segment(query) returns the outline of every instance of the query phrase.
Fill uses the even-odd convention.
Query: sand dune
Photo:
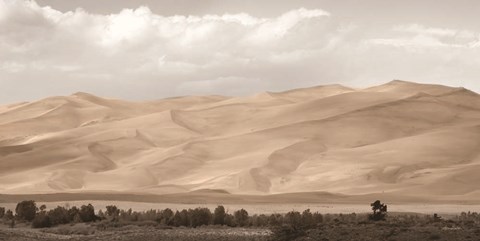
[[[77,93],[70,96],[52,97],[34,102],[0,106],[0,192],[4,194],[74,193],[107,192],[162,194],[186,193],[198,190],[223,190],[237,196],[276,195],[295,192],[310,193],[335,193],[335,198],[346,195],[365,196],[382,193],[397,197],[407,193],[412,200],[480,200],[479,176],[480,166],[480,95],[466,89],[399,81],[393,81],[383,85],[362,89],[354,89],[338,85],[322,86],[275,93],[267,92],[248,97],[190,96],[143,102],[134,102],[104,98],[85,93]]]

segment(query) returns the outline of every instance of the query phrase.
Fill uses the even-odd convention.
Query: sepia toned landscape
[[[94,236],[100,239],[128,240],[142,238],[149,240],[193,240],[203,235],[205,239],[268,240],[290,230],[272,231],[270,216],[288,214],[281,221],[309,231],[291,237],[336,237],[346,229],[351,230],[342,238],[348,238],[359,222],[366,226],[356,231],[381,232],[365,240],[397,234],[397,240],[409,240],[421,230],[431,236],[453,237],[465,224],[470,231],[461,233],[472,238],[479,234],[464,221],[478,222],[480,218],[476,213],[460,216],[460,212],[476,210],[480,207],[478,184],[480,133],[480,95],[467,89],[395,80],[379,86],[357,89],[337,85],[319,86],[282,92],[267,92],[245,97],[205,96],[189,96],[141,102],[104,98],[85,93],[45,98],[41,100],[4,106],[0,114],[2,170],[1,185],[3,206],[14,211],[21,200],[35,200],[46,208],[80,206],[90,202],[98,210],[104,210],[113,205],[122,209],[124,219],[98,213],[97,222],[88,225],[78,224],[40,232],[25,227],[21,232],[25,240],[51,240],[68,235],[71,240],[88,240]],[[206,227],[193,232],[175,228],[173,212],[205,207],[213,211],[218,204],[224,204],[228,213],[246,209],[253,215],[242,225],[232,216],[231,228]],[[376,199],[386,200],[392,213],[388,226],[397,228],[384,233],[368,222],[369,202]],[[303,210],[319,215],[328,213],[335,215],[327,221],[312,221],[302,226],[305,221]],[[4,230],[17,241],[19,229],[8,229],[8,220]],[[433,219],[433,213],[449,216],[450,223]],[[327,230],[311,229],[320,223],[333,226]],[[207,219],[203,225],[213,224],[214,216],[209,210]],[[135,221],[154,210],[159,211],[143,221]],[[123,213],[130,209],[137,213],[134,219]],[[398,231],[397,222],[404,223],[404,232]],[[147,238],[139,235],[148,230]],[[298,219],[287,217],[298,213]],[[164,218],[165,210],[172,213]]]
[[[468,241],[480,241],[480,40],[479,3],[472,0],[433,0],[411,1],[379,0],[77,0],[0,0],[0,241],[144,241]]]

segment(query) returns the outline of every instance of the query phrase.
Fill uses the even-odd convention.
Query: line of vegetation
[[[218,206],[212,211],[207,208],[186,209],[174,211],[168,208],[161,210],[152,209],[140,212],[130,209],[126,210],[120,209],[113,205],[107,206],[105,211],[101,210],[95,212],[94,206],[90,204],[80,206],[66,207],[58,206],[48,210],[44,204],[38,207],[34,200],[26,200],[18,203],[15,209],[15,213],[0,206],[0,219],[14,227],[16,222],[21,222],[29,224],[34,228],[46,228],[64,224],[85,223],[90,223],[100,230],[134,224],[168,227],[185,227],[196,228],[202,226],[214,225],[232,227],[267,228],[271,230],[273,240],[294,240],[299,237],[305,236],[308,230],[331,224],[338,225],[347,224],[364,225],[370,223],[382,223],[400,226],[414,223],[419,224],[442,223],[442,227],[453,228],[460,226],[478,226],[480,222],[480,215],[475,212],[464,212],[449,220],[445,220],[436,214],[432,215],[407,214],[387,216],[387,206],[378,200],[371,204],[372,214],[323,214],[316,212],[312,212],[308,209],[302,212],[292,211],[285,214],[251,215],[244,209],[237,210],[232,213],[228,213],[223,205]]]

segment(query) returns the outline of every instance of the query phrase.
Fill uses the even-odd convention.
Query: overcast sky
[[[465,87],[480,93],[480,3],[476,0],[425,0],[421,1],[357,0],[262,0],[140,0],[46,0],[30,1],[0,0],[0,104],[36,99],[54,95],[67,95],[80,91],[111,97],[140,100],[182,95],[220,94],[225,95],[246,95],[264,91],[276,91],[300,87],[336,83],[354,87],[364,87],[397,79]]]

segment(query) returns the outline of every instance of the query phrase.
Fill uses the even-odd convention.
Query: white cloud
[[[417,80],[433,81],[438,75],[428,75],[428,70],[416,69],[412,72],[409,65],[426,66],[441,66],[443,75],[440,81],[448,82],[447,78],[467,78],[463,85],[474,85],[474,76],[478,76],[478,58],[479,34],[473,31],[426,27],[418,24],[396,26],[387,31],[381,31],[369,26],[360,26],[337,19],[334,15],[320,9],[293,9],[278,16],[269,18],[253,16],[247,13],[195,16],[164,16],[153,13],[148,7],[142,6],[135,9],[125,9],[116,14],[102,15],[89,13],[81,9],[68,12],[61,12],[49,7],[41,7],[33,1],[9,0],[0,0],[0,84],[5,93],[0,94],[0,103],[82,91],[122,98],[147,99],[178,95],[209,93],[233,95],[306,86],[325,83],[341,83],[362,86],[392,79],[413,77]],[[23,86],[29,86],[28,91],[22,91]],[[386,61],[389,65],[379,69]],[[452,61],[459,62],[452,66]]]
[[[428,27],[418,24],[411,24],[409,25],[401,25],[393,27],[391,35],[393,37],[385,38],[371,39],[369,42],[373,44],[388,45],[399,47],[440,47],[463,48],[469,48],[474,47],[476,43],[480,40],[480,34],[467,30],[459,30],[443,28],[438,28]]]
[[[455,36],[457,33],[457,31],[452,29],[440,28],[432,28],[426,27],[422,25],[416,24],[411,24],[409,25],[402,25],[394,27],[395,32],[396,31],[407,32],[417,34],[423,34],[439,36]]]
[[[307,37],[315,26],[325,25],[330,13],[317,9],[298,9],[287,12],[275,18],[258,18],[245,13],[217,15],[193,16],[163,16],[153,13],[149,8],[144,6],[133,9],[125,9],[116,14],[106,15],[90,14],[81,9],[63,13],[48,7],[41,7],[33,1],[20,1],[0,0],[2,7],[0,14],[0,58],[1,70],[18,73],[7,77],[39,82],[45,77],[64,80],[63,89],[68,92],[75,92],[74,88],[82,88],[87,91],[101,92],[103,89],[91,86],[91,81],[100,76],[105,80],[106,76],[123,88],[138,92],[126,97],[149,98],[159,98],[166,95],[195,93],[195,89],[189,90],[181,87],[183,82],[210,79],[227,79],[231,76],[242,76],[253,81],[274,81],[265,70],[274,69],[276,65],[284,66],[310,58],[309,51],[320,47],[329,40],[325,37],[311,38]],[[156,93],[142,93],[145,87],[134,86],[141,84],[160,90]],[[227,94],[239,93],[224,89],[212,89],[212,91]],[[37,79],[25,78],[25,75],[33,76]],[[166,91],[166,87],[176,89]],[[17,63],[16,67],[10,63]]]
[[[25,66],[22,64],[14,62],[10,62],[6,61],[7,62],[3,62],[0,66],[0,70],[4,70],[3,71],[15,73],[16,72],[20,72],[24,70],[25,70]]]

